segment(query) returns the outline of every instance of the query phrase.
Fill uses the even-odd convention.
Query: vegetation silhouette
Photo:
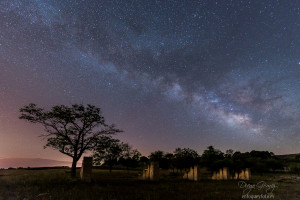
[[[174,152],[173,163],[174,161],[173,166],[177,168],[177,169],[184,170],[182,169],[186,170],[195,165],[199,164],[200,157],[198,153],[194,150],[189,148],[185,148],[181,149],[182,148],[176,148]]]
[[[89,151],[93,152],[94,164],[99,165],[108,166],[110,171],[114,165],[124,166],[128,170],[131,168],[143,167],[151,161],[158,161],[160,168],[167,169],[186,170],[195,165],[200,165],[207,168],[210,171],[216,171],[223,167],[227,167],[232,171],[239,172],[245,168],[250,168],[254,172],[264,172],[272,170],[282,170],[285,165],[283,161],[271,152],[265,151],[253,151],[243,153],[229,149],[224,153],[212,146],[208,147],[201,156],[195,150],[188,148],[176,148],[173,153],[165,153],[159,150],[153,152],[147,157],[141,157],[141,153],[137,149],[133,149],[129,144],[121,142],[120,140],[112,138],[112,135],[122,131],[118,129],[113,125],[107,125],[101,113],[100,108],[90,105],[75,104],[69,107],[64,105],[58,105],[53,107],[48,111],[38,107],[34,104],[30,104],[20,109],[21,115],[18,117],[33,123],[37,123],[42,125],[47,133],[42,136],[48,139],[45,148],[50,147],[58,151],[73,158],[71,172],[72,177],[76,177],[76,166],[78,161],[85,152]]]
[[[47,142],[44,148],[49,147],[53,148],[66,155],[71,157],[73,159],[72,163],[71,174],[72,178],[76,176],[76,166],[78,161],[85,152],[94,150],[96,146],[103,142],[106,137],[102,136],[112,135],[122,131],[118,129],[113,125],[107,125],[101,113],[100,108],[89,104],[85,106],[81,104],[75,104],[69,107],[64,105],[59,105],[52,107],[52,109],[48,111],[38,107],[32,103],[20,109],[21,115],[18,117],[33,123],[41,124],[44,128],[47,134],[42,134],[41,137],[47,138]]]
[[[283,170],[286,165],[285,161],[278,157],[274,155],[274,153],[266,151],[254,151],[242,153],[238,151],[235,152],[231,149],[227,150],[226,153],[214,148],[213,146],[209,146],[203,153],[201,157],[195,150],[187,148],[176,148],[173,154],[169,153],[165,153],[159,150],[152,152],[149,157],[151,159],[149,160],[158,161],[161,169],[172,169],[176,169],[182,171],[187,171],[191,167],[195,165],[199,165],[207,169],[212,172],[217,171],[224,167],[228,167],[231,172],[239,172],[246,168],[251,168],[251,172],[260,172],[258,173],[267,172],[273,170]]]
[[[134,168],[138,166],[138,162],[141,155],[141,153],[136,149],[132,149],[132,148],[129,144],[121,142],[117,139],[113,139],[112,137],[105,136],[101,136],[101,143],[98,143],[93,152],[93,161],[95,165],[105,165],[109,166],[109,171],[111,172],[112,171],[112,167],[117,164],[120,164],[124,166],[128,169],[131,168],[129,167]]]

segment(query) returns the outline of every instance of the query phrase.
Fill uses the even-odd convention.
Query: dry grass
[[[0,170],[0,200],[35,200],[39,199],[50,200],[102,200],[106,199],[111,200],[115,199],[130,200],[139,199],[144,200],[154,200],[158,199],[169,200],[179,200],[183,199],[198,200],[229,200],[242,199],[243,189],[239,188],[238,181],[218,181],[204,180],[197,182],[192,182],[184,180],[177,176],[171,176],[166,172],[162,172],[160,182],[150,182],[138,180],[139,171],[126,171],[116,170],[111,173],[105,170],[93,170],[93,183],[84,183],[77,179],[71,179],[70,174],[64,170],[57,170]],[[268,185],[274,184],[278,187],[273,190],[274,199],[289,200],[295,200],[300,199],[300,180],[295,176],[279,174],[265,174],[263,175],[254,175],[252,181],[245,181],[249,184],[254,185],[261,181],[264,181]],[[256,189],[251,191],[251,194],[257,194],[266,193],[264,188],[260,190]]]

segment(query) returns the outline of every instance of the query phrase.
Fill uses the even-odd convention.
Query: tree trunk
[[[72,166],[71,171],[71,177],[75,178],[76,176],[76,167],[77,163],[76,159],[73,158]]]

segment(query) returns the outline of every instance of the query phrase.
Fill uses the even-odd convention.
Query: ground
[[[156,200],[160,199],[167,200],[179,200],[183,199],[196,200],[224,200],[247,199],[258,199],[257,195],[264,194],[263,198],[260,195],[260,199],[266,199],[295,200],[300,199],[300,179],[299,175],[277,173],[259,174],[253,174],[252,180],[244,182],[245,185],[239,185],[239,181],[214,181],[207,179],[207,176],[203,176],[203,180],[196,182],[182,180],[180,176],[165,171],[161,173],[161,180],[158,182],[152,182],[139,180],[138,177],[141,172],[139,171],[113,170],[111,174],[106,170],[93,170],[93,177],[91,183],[82,183],[79,178],[71,179],[69,170],[65,169],[29,170],[19,169],[17,170],[0,170],[0,200],[50,200],[115,200],[120,199],[125,200],[133,200],[137,199],[144,200]],[[242,196],[249,192],[245,189],[253,187],[248,196]]]

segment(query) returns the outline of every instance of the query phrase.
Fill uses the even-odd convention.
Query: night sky
[[[210,144],[223,151],[229,148],[242,151],[267,150],[279,154],[300,152],[300,0],[264,1],[212,1],[147,1],[43,0],[0,0],[0,157],[36,157],[63,160],[69,158],[56,151],[49,149],[43,150],[44,141],[39,136],[43,131],[42,127],[18,119],[19,108],[32,102],[41,107],[48,108],[58,104],[70,105],[75,103],[92,104],[100,107],[108,123],[114,123],[125,132],[118,135],[121,140],[129,143],[146,155],[155,150],[171,152],[177,147],[188,147],[196,150],[201,154]]]

